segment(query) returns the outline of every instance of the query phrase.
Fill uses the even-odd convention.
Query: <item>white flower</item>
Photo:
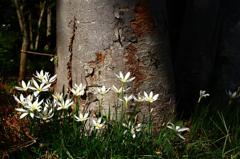
[[[211,95],[205,92],[207,91],[203,90],[200,90],[200,96],[202,97],[206,97]]]
[[[36,111],[39,112],[41,111],[41,105],[43,102],[43,101],[42,99],[39,103],[38,101],[38,97],[34,102],[28,101],[28,104],[24,107],[28,108],[29,112],[30,110],[30,115],[33,119],[34,115],[33,113]]]
[[[27,100],[25,101],[29,101],[32,102],[33,100],[33,95],[29,94],[31,95],[28,95],[25,99]]]
[[[124,92],[123,87],[118,88],[120,89],[116,88],[113,84],[112,89],[115,93],[120,94]]]
[[[38,80],[39,82],[49,84],[49,83],[53,83],[56,79],[57,75],[55,75],[51,77],[50,78],[50,74],[47,72],[43,72],[43,70],[41,70],[40,73],[36,71],[36,75],[34,75]]]
[[[125,106],[127,106],[129,101],[133,99],[133,95],[128,96],[126,95],[122,98],[124,99],[121,99],[119,98],[120,101],[124,102]]]
[[[149,95],[144,91],[145,102],[146,100],[147,102],[152,103],[158,99],[159,95],[160,94],[153,95],[153,94],[152,90],[149,94]]]
[[[130,122],[127,124],[123,123],[123,126],[127,128],[128,129],[124,131],[124,135],[125,134],[129,131],[131,134],[134,140],[135,136],[136,138],[136,133],[140,131],[141,131],[141,123],[140,123],[135,126]]]
[[[78,116],[74,115],[75,120],[78,122],[83,122],[87,120],[89,115],[88,113],[82,114],[80,111]]]
[[[52,95],[55,101],[59,101],[63,100],[63,93],[59,93],[57,92]]]
[[[20,94],[20,98],[18,99],[14,94],[13,96],[14,98],[17,102],[18,103],[24,106],[27,102],[26,101],[25,96],[24,98],[23,94]]]
[[[136,98],[136,96],[133,96],[133,99],[137,102],[141,102],[145,101],[144,95],[143,97],[140,92],[139,92]]]
[[[45,78],[41,81],[44,83],[49,84],[50,83],[54,83],[57,78],[57,75],[56,74],[53,76],[51,78],[49,74],[46,74]]]
[[[35,92],[33,93],[35,97],[38,96],[39,93],[42,92],[48,91],[51,85],[51,84],[42,83],[39,85],[34,79],[32,80],[34,87],[32,86],[29,88],[31,89]]]
[[[15,108],[15,110],[21,112],[23,114],[20,115],[20,119],[21,119],[28,115],[29,113],[30,112],[26,109],[20,108]]]
[[[73,101],[70,99],[66,99],[66,101],[62,100],[59,102],[57,102],[57,103],[59,107],[58,106],[57,110],[64,110],[68,109],[72,104],[73,106]]]
[[[81,83],[79,85],[75,84],[73,88],[72,87],[71,92],[74,93],[72,94],[76,96],[80,96],[84,95],[86,86]]]
[[[25,116],[29,114],[31,117],[32,118],[34,118],[34,113],[36,112],[40,112],[41,110],[41,105],[43,102],[43,101],[42,99],[39,103],[38,101],[38,97],[34,102],[30,101],[27,101],[27,105],[26,103],[24,106],[25,109],[21,108],[16,108],[15,110],[23,113],[20,117],[20,119],[24,118]]]
[[[107,92],[111,89],[109,87],[107,90],[105,86],[100,87],[102,88],[97,88],[99,94],[104,95],[107,93],[109,93]]]
[[[230,89],[227,93],[230,98],[235,99],[233,98],[238,98],[239,96],[238,92],[237,91],[231,92]]]
[[[50,103],[48,100],[45,104],[44,102],[44,107],[42,111],[43,112],[40,112],[39,116],[35,116],[38,118],[40,118],[45,121],[53,117],[54,115],[54,113],[52,107],[51,108]]]
[[[179,133],[181,133],[185,131],[190,131],[190,129],[186,127],[182,127],[182,128],[179,126],[175,126],[173,123],[169,122],[167,124],[167,128],[168,128],[176,132],[179,137],[184,140],[186,139]]]
[[[125,83],[133,81],[135,78],[136,77],[133,77],[129,79],[130,75],[130,72],[126,72],[128,73],[124,76],[122,72],[120,70],[119,74],[115,74],[118,79],[123,83]]]
[[[20,91],[27,91],[29,89],[30,85],[30,81],[27,82],[27,84],[22,80],[21,84],[23,85],[20,87],[16,86],[15,88]]]
[[[18,103],[24,106],[26,105],[28,101],[32,101],[33,100],[33,96],[32,95],[28,95],[26,98],[22,95],[24,94],[20,94],[20,98],[18,99],[14,94],[13,96],[14,98],[17,102]]]
[[[208,93],[207,94],[205,90],[201,90],[200,89],[198,102],[199,104],[202,98],[206,98],[207,97],[211,95]]]
[[[34,75],[40,82],[44,82],[47,74],[48,74],[48,72],[44,73],[42,69],[40,72],[36,71],[36,75]]]
[[[137,137],[136,136],[136,132],[142,131],[141,130],[141,123],[138,124],[134,127],[131,128],[131,133],[133,138]]]
[[[48,83],[52,83],[55,82],[56,78],[57,80],[57,75],[56,74],[53,76],[48,78]]]
[[[104,122],[101,122],[102,118],[98,118],[100,119],[97,119],[97,121],[93,119],[92,122],[93,120],[93,126],[96,127],[94,128],[98,130],[103,128],[104,126]]]

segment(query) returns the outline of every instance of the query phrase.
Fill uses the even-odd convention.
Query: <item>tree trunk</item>
[[[23,38],[20,54],[20,61],[19,72],[19,76],[18,81],[20,81],[24,79],[26,70],[27,54],[24,52],[28,51],[29,41],[27,37],[23,37]]]
[[[46,6],[46,1],[42,2],[40,2],[40,15],[39,16],[37,28],[37,32],[36,36],[35,45],[34,49],[37,50],[39,46],[40,31],[40,30],[42,23],[43,18]]]
[[[44,48],[46,49],[44,50],[49,50],[50,48],[51,41],[50,38],[51,40],[52,28],[51,30],[52,26],[52,13],[51,9],[52,9],[50,5],[50,1],[47,1],[47,18],[46,33],[46,40],[47,38],[46,44]]]
[[[26,58],[27,56],[25,52],[26,51],[28,50],[29,43],[29,39],[28,34],[27,27],[23,11],[23,4],[18,0],[14,0],[15,8],[16,6],[16,11],[18,18],[18,20],[21,32],[23,37],[22,38],[22,44],[20,54],[20,58],[19,75],[18,80],[20,81],[24,79],[25,75],[26,67]]]
[[[175,103],[174,96],[174,89],[172,67],[168,47],[168,35],[163,28],[158,29],[154,24],[151,14],[148,0],[130,0],[132,1],[120,0],[113,1],[105,0],[100,1],[94,0],[79,1],[77,0],[59,0],[57,3],[57,43],[58,65],[57,72],[58,76],[57,87],[57,91],[62,91],[62,89],[69,90],[74,83],[83,83],[87,85],[87,93],[92,95],[96,94],[96,86],[104,85],[110,87],[118,83],[114,73],[121,71],[125,72],[130,71],[136,78],[131,89],[135,93],[142,91],[160,93],[160,98],[154,105],[154,121],[156,128],[168,120],[174,113],[174,107]],[[103,109],[107,112],[109,110],[108,106],[113,106],[114,102],[113,93],[105,97]],[[97,103],[92,102],[89,107],[91,108]],[[145,110],[144,106],[142,109]]]

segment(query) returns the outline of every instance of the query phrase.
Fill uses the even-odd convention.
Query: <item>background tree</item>
[[[167,0],[167,18],[168,26],[167,26],[170,37],[170,45],[174,69],[176,85],[176,90],[178,107],[177,112],[187,118],[191,115],[194,110],[194,106],[199,96],[199,90],[207,90],[209,91],[214,102],[212,105],[216,106],[218,110],[221,109],[226,109],[226,107],[229,97],[227,93],[229,89],[233,92],[237,90],[240,85],[240,70],[239,72],[240,60],[239,51],[240,29],[239,25],[240,19],[240,1],[236,0],[229,1],[225,0],[214,0],[210,1],[206,0],[185,0],[181,1],[175,0]],[[159,4],[155,6],[160,6]]]
[[[16,6],[16,11],[18,18],[20,29],[22,36],[22,44],[20,54],[20,65],[19,76],[18,80],[20,80],[24,79],[25,74],[26,70],[27,51],[32,50],[39,50],[41,46],[41,48],[49,49],[49,41],[51,34],[51,26],[52,28],[51,20],[52,22],[51,13],[51,7],[53,2],[49,0],[34,1],[14,0],[15,8]],[[42,46],[40,45],[40,37],[41,35],[43,39],[46,39],[44,44],[43,40],[41,42],[43,42]],[[38,10],[38,12],[35,11]]]
[[[173,75],[168,45],[168,35],[163,24],[159,30],[155,24],[151,14],[149,1],[145,0],[135,0],[127,1],[123,0],[111,1],[105,0],[101,1],[93,0],[84,1],[72,0],[71,1],[59,0],[57,3],[57,44],[58,64],[57,71],[58,77],[57,86],[57,90],[60,91],[64,88],[68,91],[74,83],[83,83],[87,85],[87,96],[94,95],[97,87],[103,85],[110,87],[117,82],[114,73],[121,71],[130,71],[136,78],[133,84],[133,92],[143,91],[160,93],[160,98],[154,108],[154,118],[155,124],[159,126],[166,120],[173,115],[174,109],[174,86]],[[108,106],[113,106],[114,102],[111,95],[104,100],[104,109],[108,112]],[[88,104],[92,107],[97,104],[93,101]]]

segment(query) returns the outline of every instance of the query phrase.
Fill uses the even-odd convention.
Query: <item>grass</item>
[[[52,156],[56,158],[135,158],[203,158],[210,159],[227,158],[236,159],[240,157],[240,140],[239,142],[240,127],[238,121],[232,122],[224,117],[223,113],[217,112],[206,115],[206,111],[201,111],[204,113],[197,116],[194,116],[191,121],[175,121],[181,125],[190,126],[191,132],[184,134],[185,140],[180,139],[174,132],[167,128],[162,128],[157,136],[148,137],[148,130],[140,132],[133,140],[131,134],[124,134],[123,132],[125,129],[121,123],[113,121],[107,123],[106,129],[99,134],[95,131],[91,135],[75,134],[71,124],[59,131],[59,126],[48,124],[40,125],[36,131],[37,141],[35,144],[18,151],[18,155],[25,159],[26,154],[30,155],[34,158],[47,157]],[[230,117],[235,119],[237,114]],[[68,121],[68,123],[72,123],[72,121]]]

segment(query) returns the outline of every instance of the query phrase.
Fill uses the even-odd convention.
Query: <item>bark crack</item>
[[[73,45],[74,41],[77,28],[76,22],[77,22],[76,18],[74,15],[73,20],[72,19],[69,23],[70,26],[72,23],[72,34],[70,38],[69,46],[68,47],[69,55],[69,59],[67,63],[67,72],[68,88],[68,93],[72,87],[72,63],[73,49]]]

